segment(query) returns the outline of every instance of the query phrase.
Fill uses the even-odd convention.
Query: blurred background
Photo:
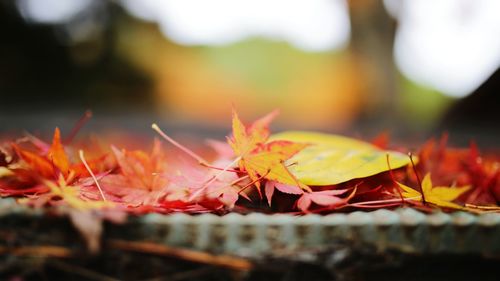
[[[473,138],[483,145],[496,147],[500,139],[498,107],[500,103],[500,1],[494,0],[388,0],[384,1],[368,0],[351,1],[339,0],[114,0],[10,0],[0,2],[0,132],[16,132],[22,129],[51,131],[55,126],[70,127],[86,109],[92,109],[95,117],[90,129],[124,128],[149,133],[150,123],[156,121],[173,130],[193,131],[203,135],[222,136],[229,129],[231,106],[235,106],[245,120],[251,120],[276,108],[282,109],[275,128],[309,129],[343,133],[368,138],[387,130],[395,139],[417,142],[446,130],[460,145]]]

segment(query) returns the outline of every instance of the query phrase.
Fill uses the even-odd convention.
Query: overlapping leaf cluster
[[[155,140],[151,151],[121,149],[118,143],[104,150],[89,142],[86,146],[63,143],[59,129],[55,130],[51,144],[30,135],[23,138],[4,142],[0,146],[0,196],[17,198],[18,202],[38,208],[50,206],[80,210],[114,210],[138,214],[153,212],[162,213],[179,212],[196,213],[205,212],[224,213],[229,211],[246,212],[250,211],[305,213],[313,212],[324,213],[362,209],[392,208],[407,206],[427,211],[440,210],[463,210],[473,212],[499,212],[500,190],[500,172],[499,157],[493,155],[481,156],[474,145],[466,149],[452,149],[447,147],[445,137],[439,142],[430,140],[412,158],[405,153],[386,149],[380,138],[372,144],[340,136],[306,132],[287,132],[271,135],[268,126],[277,113],[271,113],[246,127],[234,111],[232,123],[232,133],[225,142],[211,142],[217,156],[209,162],[172,139],[155,126],[156,130],[170,143],[165,143]],[[173,144],[193,159],[184,159],[164,147]]]

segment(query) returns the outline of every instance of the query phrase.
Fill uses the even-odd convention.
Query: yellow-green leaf
[[[270,139],[291,141],[297,143],[303,143],[310,144],[287,161],[291,173],[301,182],[307,185],[317,185],[315,186],[338,184],[354,179],[367,177],[381,173],[389,170],[386,159],[386,155],[389,154],[390,164],[392,169],[402,167],[409,164],[410,160],[408,156],[400,152],[382,150],[369,143],[346,137],[337,135],[298,131],[290,131],[273,135]]]

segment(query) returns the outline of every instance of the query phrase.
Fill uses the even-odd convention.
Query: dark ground
[[[83,240],[67,219],[48,215],[27,216],[20,214],[2,215],[0,218],[0,280],[98,280],[102,281],[123,280],[174,280],[178,281],[203,280],[230,280],[239,281],[274,280],[286,281],[315,280],[407,280],[455,280],[498,280],[499,258],[470,255],[446,254],[420,255],[405,253],[398,250],[388,250],[380,253],[373,246],[354,244],[349,241],[334,241],[320,249],[309,249],[265,256],[249,259],[207,253],[170,247],[166,245],[146,242],[150,237],[139,237],[137,227],[126,225],[120,226],[107,224],[102,239],[103,244],[99,254],[89,254]]]
[[[380,254],[353,250],[345,247],[337,250],[349,252],[349,256],[344,261],[337,264],[324,264],[332,262],[327,255],[334,256],[335,251],[320,256],[325,258],[310,262],[302,262],[291,259],[278,259],[266,258],[255,262],[252,269],[242,271],[216,266],[191,262],[179,259],[142,253],[126,252],[118,250],[106,249],[99,256],[84,256],[65,258],[22,257],[5,254],[1,255],[0,280],[177,280],[239,280],[243,281],[264,280],[296,281],[303,280],[382,280],[386,281],[397,280],[456,280],[498,280],[498,260],[485,258],[477,256],[453,255],[414,256],[395,253]]]

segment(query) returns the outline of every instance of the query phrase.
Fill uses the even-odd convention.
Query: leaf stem
[[[390,163],[390,157],[389,153],[386,153],[386,160],[389,171],[390,177],[394,184],[396,184],[396,189],[401,200],[401,203],[404,204],[405,202],[404,198],[401,192],[400,188],[397,184],[397,182],[395,179]]]
[[[268,170],[265,174],[259,177],[246,185],[242,187],[238,193],[241,193],[242,192],[249,187],[253,185],[257,182],[265,178],[270,172],[270,170]],[[259,193],[260,195],[260,190]],[[261,194],[260,196],[262,196]]]
[[[398,200],[397,202],[384,204],[376,205],[364,205],[357,203],[352,203],[345,205],[347,206],[359,208],[371,209],[378,208],[385,208],[389,207],[400,206],[401,204],[402,203]]]
[[[84,114],[76,123],[67,137],[65,138],[63,142],[64,144],[68,144],[71,143],[74,138],[78,133],[81,129],[87,122],[92,116],[93,114],[91,110],[86,110]]]
[[[207,161],[203,158],[191,150],[184,146],[179,143],[164,133],[155,122],[152,125],[152,129],[156,131],[159,135],[176,147],[184,152],[196,160],[201,164],[207,166],[209,166],[208,161]]]
[[[201,165],[208,168],[216,170],[224,171],[228,172],[241,173],[246,173],[246,171],[244,171],[233,169],[226,169],[210,165],[206,163],[200,163],[200,165]]]
[[[225,167],[221,170],[215,175],[208,180],[205,184],[192,194],[189,198],[190,201],[197,197],[203,190],[218,179],[223,173],[228,172],[229,168],[231,167],[241,159],[241,157],[238,157],[235,159]]]
[[[107,201],[105,197],[104,193],[96,177],[89,166],[85,159],[83,150],[79,150],[79,155],[82,162],[89,173],[93,179],[98,189],[103,200],[103,201]]]
[[[401,200],[398,198],[396,199],[389,199],[377,200],[361,202],[354,203],[352,204],[363,205],[377,204],[386,203],[395,203],[400,202],[401,204]],[[418,199],[420,197],[411,197],[406,199],[408,200]]]
[[[410,152],[408,152],[408,155],[410,159],[412,166],[412,168],[415,174],[422,197],[422,201],[424,205],[428,205],[427,204],[425,197],[424,190],[423,192],[422,182],[419,175],[414,162],[413,158],[413,154]]]

